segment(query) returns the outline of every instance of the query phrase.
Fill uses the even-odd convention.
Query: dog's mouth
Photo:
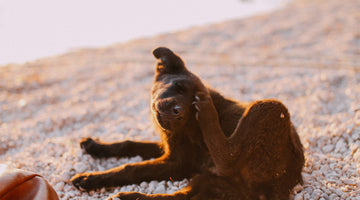
[[[155,116],[154,117],[156,122],[162,129],[167,130],[172,130],[173,126],[175,126],[175,127],[179,125],[178,123],[184,120],[184,118],[182,114],[180,114],[176,116],[170,115],[166,113],[162,113],[159,111],[153,110]]]
[[[163,118],[159,111],[156,111],[156,120],[157,122],[163,129],[170,130],[171,126],[170,125],[170,121]]]

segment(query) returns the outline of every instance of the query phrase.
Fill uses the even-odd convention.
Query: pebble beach
[[[155,67],[155,60],[150,51],[159,46],[166,46],[178,53],[185,61],[189,69],[199,75],[203,81],[226,96],[242,101],[251,101],[269,98],[275,98],[281,101],[288,107],[304,147],[306,160],[303,172],[304,184],[295,187],[291,198],[296,200],[305,199],[349,199],[353,200],[360,199],[360,0],[297,0],[282,8],[266,14],[196,27],[146,38],[141,38],[127,42],[100,48],[75,50],[64,54],[21,64],[10,64],[0,68],[0,163],[40,174],[52,185],[61,199],[105,199],[121,191],[137,191],[147,193],[172,193],[186,186],[189,180],[177,181],[154,181],[88,192],[77,190],[69,181],[72,176],[78,173],[89,171],[101,171],[124,164],[141,161],[142,157],[125,158],[95,159],[83,152],[78,144],[81,138],[92,137],[107,142],[126,140],[156,141],[160,140],[152,124],[150,113],[150,93]]]

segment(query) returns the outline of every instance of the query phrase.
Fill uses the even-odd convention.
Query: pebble
[[[338,196],[342,196],[343,194],[343,192],[339,189],[335,189],[335,192]]]
[[[311,199],[315,199],[313,200],[318,199],[319,199],[322,193],[323,192],[319,189],[315,189],[311,195]]]
[[[304,189],[304,188],[301,184],[297,184],[294,188],[293,190],[295,193],[299,193],[300,191]]]
[[[60,176],[60,179],[65,182],[69,181],[70,177],[71,177],[70,172],[71,171],[67,171],[63,172]]]
[[[328,153],[332,151],[334,148],[335,147],[331,144],[327,144],[329,145],[324,146],[322,149],[324,153]]]
[[[0,160],[20,168],[33,171],[45,177],[63,200],[84,199],[104,199],[119,192],[137,191],[147,193],[173,193],[188,185],[188,180],[159,182],[154,181],[115,188],[109,191],[102,189],[90,193],[78,191],[69,181],[74,174],[89,171],[101,171],[127,163],[139,162],[142,158],[106,159],[95,159],[83,152],[77,142],[83,137],[98,137],[108,142],[118,140],[158,140],[148,116],[150,115],[149,100],[153,70],[147,61],[139,59],[135,62],[122,62],[122,59],[149,58],[150,45],[146,45],[131,43],[131,49],[136,49],[136,54],[126,53],[132,58],[122,57],[122,48],[112,47],[111,51],[100,51],[94,56],[87,56],[82,52],[36,61],[34,68],[31,62],[23,66],[26,70],[17,67],[6,69],[6,76],[0,75],[0,88],[8,88],[19,90],[15,92],[0,90],[0,110],[4,108],[5,113],[0,113]],[[360,111],[353,112],[360,106],[360,90],[359,86],[360,74],[352,69],[316,68],[307,67],[306,62],[312,62],[312,58],[321,57],[322,50],[328,55],[339,50],[335,49],[330,52],[326,49],[330,45],[315,45],[319,54],[313,54],[312,44],[322,41],[315,34],[313,38],[299,38],[301,42],[309,45],[303,57],[291,57],[291,63],[300,67],[246,67],[244,63],[238,63],[231,59],[234,55],[225,56],[237,67],[227,67],[207,59],[206,55],[215,55],[214,51],[199,55],[195,48],[186,49],[174,40],[168,40],[195,60],[189,60],[195,72],[207,82],[226,96],[240,100],[255,100],[267,98],[279,98],[288,108],[295,126],[304,145],[306,160],[303,172],[304,186],[299,185],[294,188],[294,199],[358,199],[360,195]],[[318,10],[327,9],[333,14],[344,13],[337,18],[354,21],[342,8],[348,6],[350,1],[329,0]],[[221,56],[234,51],[225,47],[240,43],[236,41],[226,41],[217,48],[207,48],[201,44],[202,38],[201,27],[197,38],[189,38],[198,44],[200,49],[218,51],[225,49]],[[339,60],[349,66],[356,65],[352,54],[346,59],[340,58],[346,51],[341,51],[339,55],[334,55],[332,60],[325,56],[321,62],[337,67],[335,60]],[[358,41],[357,34],[349,29],[347,43],[343,43],[340,49],[353,49],[352,41]],[[38,75],[39,82],[34,89],[20,77],[30,78]],[[324,30],[332,25],[330,20],[313,20],[325,23],[316,25],[316,30]],[[205,31],[215,33],[220,36],[227,29],[210,28]],[[26,105],[19,107],[19,99],[26,99]],[[267,38],[259,45],[272,41],[273,35]],[[276,33],[275,28],[267,27],[266,32]],[[291,51],[287,54],[281,54],[284,58],[295,53]],[[278,43],[280,52],[286,43]],[[61,63],[61,68],[53,67],[53,63]],[[249,61],[256,61],[258,57],[250,56]],[[46,99],[59,99],[54,104]],[[105,65],[101,63],[103,56],[107,58]],[[240,33],[235,38],[245,39]],[[177,38],[181,38],[183,33],[175,34]],[[244,32],[233,29],[230,33]],[[310,27],[312,23],[299,23]],[[245,46],[257,46],[251,42]],[[335,30],[334,35],[344,30]],[[239,56],[239,61],[248,57]],[[79,65],[75,64],[74,60],[79,61]],[[21,84],[14,84],[19,79]],[[306,34],[300,31],[299,36]],[[244,21],[244,29],[248,25]],[[300,52],[302,47],[296,47]],[[284,116],[279,113],[279,119]],[[202,60],[208,63],[201,64]],[[273,23],[270,18],[269,25]]]
[[[344,140],[345,139],[341,139],[336,143],[335,152],[342,152],[340,153],[344,152],[348,149],[346,144]]]
[[[329,200],[338,200],[339,198],[336,194],[333,194],[329,195]]]
[[[156,188],[153,193],[155,194],[166,193],[166,189],[164,184],[159,184]]]
[[[64,188],[65,183],[63,182],[58,182],[54,187],[55,190],[58,191],[62,191]]]
[[[86,171],[87,170],[87,166],[85,164],[81,163],[76,163],[74,167],[74,169],[75,169],[77,173],[82,173]]]
[[[354,140],[356,140],[360,139],[360,132],[356,132],[351,134],[351,138]]]
[[[343,180],[342,178],[342,182],[345,184],[350,185],[356,185],[356,182],[352,180],[344,178]]]
[[[146,182],[142,182],[140,185],[140,187],[147,188],[149,184]]]

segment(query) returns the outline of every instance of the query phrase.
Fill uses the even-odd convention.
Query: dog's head
[[[167,48],[163,47],[159,47],[153,51],[153,55],[158,59],[152,92],[151,107],[153,116],[158,125],[163,129],[171,131],[175,131],[181,129],[189,120],[193,120],[195,115],[195,110],[192,104],[195,98],[194,96],[196,91],[202,86],[200,79],[188,70],[180,57]]]

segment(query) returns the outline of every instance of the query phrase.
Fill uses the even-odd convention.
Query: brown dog
[[[173,194],[154,194],[148,195],[135,192],[116,194],[123,200],[182,200],[186,199],[197,200],[277,199],[289,199],[289,194],[295,185],[302,182],[301,170],[304,164],[304,158],[302,146],[299,137],[290,120],[290,116],[287,109],[281,102],[274,100],[265,100],[248,103],[241,103],[224,97],[212,89],[205,87],[197,76],[187,70],[182,59],[167,48],[159,47],[152,52],[158,60],[152,93],[151,111],[162,138],[161,143],[125,141],[119,143],[109,144],[98,143],[89,138],[81,142],[81,147],[94,157],[117,157],[141,155],[144,159],[155,158],[155,159],[133,164],[128,164],[102,172],[85,173],[74,176],[71,180],[75,186],[88,190],[104,187],[120,186],[154,180],[181,180],[185,178],[192,178],[189,186]]]

